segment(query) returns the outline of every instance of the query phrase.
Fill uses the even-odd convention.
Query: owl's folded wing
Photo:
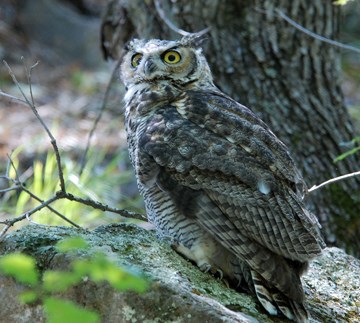
[[[220,92],[187,91],[183,99],[174,103],[178,112],[186,119],[199,126],[204,128],[231,143],[259,162],[262,168],[270,170],[274,175],[287,180],[298,188],[301,194],[306,190],[305,184],[289,153],[287,147],[276,137],[265,123],[254,114],[251,110]]]
[[[277,254],[293,260],[306,261],[320,253],[323,243],[318,232],[318,222],[314,215],[306,210],[300,196],[296,193],[295,184],[303,182],[287,152],[286,148],[250,110],[235,105],[234,101],[210,96],[209,100],[196,104],[197,97],[185,97],[179,102],[164,107],[148,121],[146,132],[140,140],[140,145],[161,169],[157,179],[158,185],[172,195],[187,216],[197,218],[200,223],[208,217],[214,223],[213,229],[208,222],[204,227],[219,240],[227,238],[221,234],[221,229],[234,237],[238,236],[263,246]],[[211,206],[220,211],[216,213],[210,210]]]

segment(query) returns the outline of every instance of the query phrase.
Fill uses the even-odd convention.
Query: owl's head
[[[128,51],[125,55],[121,67],[121,78],[126,87],[136,84],[143,83],[147,83],[152,84],[160,82],[170,82],[179,86],[199,82],[199,84],[213,84],[210,70],[205,57],[202,53],[202,49],[195,45],[195,42],[188,37],[185,37],[178,41],[168,41],[155,39],[147,40],[140,40],[136,39],[131,41],[128,47]]]

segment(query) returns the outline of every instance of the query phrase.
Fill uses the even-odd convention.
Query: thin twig
[[[3,239],[3,238],[8,230],[9,230],[12,225],[6,224],[4,228],[1,230],[0,235],[0,243]]]
[[[25,212],[20,216],[11,220],[8,220],[0,223],[8,222],[6,223],[15,223],[26,218],[26,217],[30,216],[35,213],[52,203],[57,200],[58,200],[58,198],[55,194],[54,196],[45,201],[39,205]]]
[[[307,29],[296,22],[286,15],[285,13],[278,9],[275,9],[275,11],[276,15],[286,21],[291,25],[300,31],[311,37],[318,40],[329,44],[340,48],[356,52],[356,53],[360,53],[360,48],[355,47],[350,45],[347,45],[342,43],[325,37],[317,34]],[[268,13],[268,11],[258,8],[256,8],[256,11],[266,14]]]
[[[1,188],[0,193],[4,193],[9,192],[14,190],[18,190],[22,188],[21,186],[13,186],[8,188],[2,189]]]
[[[122,60],[122,58],[125,52],[123,49],[120,54],[120,57],[115,66],[112,72],[108,83],[105,92],[101,107],[100,108],[97,116],[95,120],[92,128],[89,133],[85,150],[81,158],[80,165],[80,170],[79,175],[81,176],[86,164],[86,160],[88,152],[90,148],[90,146],[91,140],[95,132],[97,126],[101,118],[106,107],[111,88],[113,82],[117,75],[117,72]]]
[[[26,64],[24,64],[25,69],[27,76],[28,82],[30,93],[31,101],[33,106],[35,106],[35,104],[33,94],[32,88],[31,75],[32,71],[39,63],[39,61],[38,61],[29,68],[31,69],[28,69]]]
[[[20,98],[14,96],[6,93],[1,90],[0,91],[0,96],[6,97],[16,101],[18,101],[23,104],[26,105],[28,105],[28,103],[24,100]]]
[[[8,154],[7,153],[8,159],[7,160],[7,165],[5,174],[8,178],[9,177],[11,165],[11,158],[8,157],[10,157],[12,156]]]
[[[65,221],[78,228],[80,228],[80,226],[75,223],[50,206],[50,203],[47,203],[27,189],[20,179],[20,177],[11,156],[8,155],[8,159],[12,168],[13,168],[14,172],[15,172],[16,184],[20,186],[21,189],[25,192],[31,197],[39,202],[43,205],[47,207],[47,208]]]
[[[40,205],[26,212],[20,216],[17,217],[10,220],[0,221],[0,224],[5,224],[5,226],[1,232],[0,235],[0,242],[7,231],[8,231],[10,227],[14,225],[16,223],[25,219],[30,216],[34,213],[40,210],[58,199],[57,195],[52,197]]]
[[[20,189],[39,202],[39,205],[19,216],[10,220],[0,221],[0,224],[4,224],[5,226],[0,233],[0,242],[6,233],[14,224],[27,218],[28,220],[32,222],[31,215],[46,207],[65,221],[78,228],[82,228],[49,205],[59,199],[66,199],[90,206],[94,208],[115,213],[125,217],[146,221],[146,217],[142,215],[124,210],[110,207],[99,202],[74,196],[66,192],[64,178],[62,170],[61,160],[56,141],[54,137],[40,116],[35,106],[31,86],[31,70],[36,67],[37,63],[30,67],[30,70],[26,69],[30,89],[31,103],[25,94],[16,78],[16,76],[5,60],[4,63],[8,70],[14,82],[17,86],[24,99],[24,100],[13,97],[2,92],[0,94],[10,98],[19,100],[29,106],[47,133],[51,141],[56,157],[61,189],[52,197],[44,201],[27,189],[21,181],[19,174],[10,156],[8,154],[8,163],[6,172],[6,176],[0,176],[0,178],[5,178],[16,185],[0,191],[0,192]],[[120,60],[114,69],[106,91],[102,107],[92,131],[90,135],[89,144],[92,135],[100,118],[106,104],[107,99],[111,84],[115,76],[116,71],[120,63]],[[14,169],[15,175],[15,179],[9,177],[10,167]]]
[[[62,166],[61,159],[56,140],[45,123],[40,116],[34,104],[31,103],[23,91],[12,70],[8,64],[4,59],[3,62],[6,67],[7,67],[8,71],[14,82],[23,96],[26,102],[31,109],[32,111],[47,133],[49,137],[54,150],[57,162],[58,171],[60,183],[61,190],[65,192],[65,183],[63,174],[62,170]],[[30,68],[29,73],[31,73],[33,67],[34,67],[38,64],[34,64],[32,68]],[[31,74],[29,77],[31,80]]]
[[[308,190],[308,192],[311,192],[316,190],[324,186],[341,180],[353,177],[358,176],[360,175],[360,171],[359,171],[344,175],[337,177],[333,178],[318,185],[315,185]]]
[[[30,215],[27,214],[29,213],[24,214],[26,215],[26,218],[28,222],[32,224],[42,226],[40,225],[44,226],[44,224],[41,224],[36,222],[31,219]]]
[[[58,198],[55,194],[54,196],[45,201],[44,201],[39,205],[38,206],[31,209],[32,210],[27,211],[21,216],[23,219],[37,212],[45,207],[46,207],[55,201],[59,199]]]
[[[10,167],[14,170],[15,174],[16,184],[18,184],[22,186],[23,186],[20,180],[20,176],[19,175],[16,167],[11,157],[11,155],[7,154],[8,160],[8,161],[10,165],[9,167]]]
[[[81,228],[81,226],[80,226],[53,208],[49,205],[46,205],[46,206],[50,211],[54,213],[65,221],[78,228]],[[24,191],[30,196],[36,200],[41,203],[44,203],[44,201],[35,195],[25,187],[23,186],[22,185],[22,190]]]
[[[13,81],[18,88],[28,106],[32,107],[32,105],[23,91],[18,81],[17,80],[15,75],[12,70],[8,64],[4,59],[3,61],[4,65],[6,66],[11,77]]]
[[[183,36],[189,36],[194,34],[195,33],[188,32],[175,26],[175,24],[166,16],[165,12],[162,8],[159,0],[155,0],[154,2],[155,6],[157,12],[160,17],[169,28],[175,32]],[[196,33],[197,34],[201,35],[207,33],[210,29],[210,27],[208,27]]]
[[[114,208],[94,200],[77,197],[69,193],[64,193],[60,191],[56,194],[61,198],[65,198],[69,200],[73,201],[86,205],[90,206],[96,209],[99,209],[103,211],[107,211],[118,214],[124,217],[134,219],[145,221],[147,221],[147,219],[144,215],[133,212],[127,211],[128,210]]]
[[[191,34],[191,33],[177,27],[176,27],[174,23],[168,19],[165,13],[160,4],[160,0],[156,0],[154,1],[156,10],[160,17],[170,29],[179,34],[183,36],[187,36]]]

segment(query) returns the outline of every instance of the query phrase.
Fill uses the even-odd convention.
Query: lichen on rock
[[[71,261],[71,257],[86,258],[100,251],[117,264],[143,273],[151,282],[149,290],[143,294],[116,291],[108,284],[99,284],[88,280],[70,288],[61,296],[98,312],[103,322],[253,322],[282,322],[283,319],[268,317],[253,297],[230,289],[222,282],[210,275],[202,272],[190,262],[184,259],[173,250],[167,242],[158,240],[155,233],[130,224],[115,224],[98,227],[93,232],[66,227],[49,227],[30,225],[8,235],[0,245],[0,255],[15,252],[22,252],[35,257],[40,271],[48,269],[66,269]],[[311,322],[359,322],[360,261],[336,248],[327,248],[322,256],[314,260],[303,280]],[[24,287],[8,277],[0,276],[0,312],[4,321],[8,323],[31,322],[44,322],[45,318],[40,304],[25,305],[17,302],[17,296]],[[79,251],[76,255],[63,254],[58,252],[54,246],[59,241],[73,235],[82,237],[89,245],[88,249]]]

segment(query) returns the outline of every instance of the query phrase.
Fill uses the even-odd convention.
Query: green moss
[[[37,258],[38,269],[42,272],[52,262],[61,262],[66,267],[66,260],[64,255],[59,255],[55,247],[56,243],[71,236],[81,237],[89,244],[89,249],[79,251],[78,257],[87,257],[99,251],[105,252],[112,259],[117,259],[118,264],[141,271],[155,283],[164,281],[178,288],[180,283],[183,289],[195,296],[209,297],[228,307],[235,307],[248,315],[260,316],[263,322],[273,322],[266,315],[258,312],[258,307],[253,297],[226,287],[224,283],[210,274],[201,272],[194,264],[177,254],[166,241],[161,241],[155,237],[155,232],[145,230],[135,225],[122,223],[100,226],[91,232],[67,227],[47,227],[44,233],[44,227],[38,226],[28,226],[12,233],[6,238],[6,252],[0,248],[0,252],[9,253],[19,249],[19,245],[24,246],[23,251]]]

